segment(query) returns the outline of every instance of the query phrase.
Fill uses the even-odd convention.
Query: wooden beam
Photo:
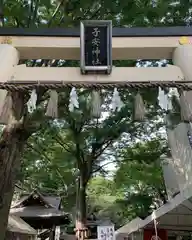
[[[10,82],[28,82],[32,83],[59,82],[84,82],[91,83],[89,82],[97,83],[130,82],[155,82],[159,81],[172,82],[183,81],[184,77],[179,67],[174,66],[166,67],[151,67],[147,68],[123,67],[114,67],[111,75],[81,75],[79,68],[69,67],[65,67],[61,68],[57,67],[27,67],[24,65],[20,65],[15,67],[13,78]]]
[[[161,58],[171,59],[173,50],[179,45],[179,40],[181,36],[192,36],[192,27],[177,26],[173,27],[165,27],[143,28],[113,28],[113,39],[112,43],[113,47],[113,60],[142,59],[163,59]],[[1,44],[8,36],[11,40],[13,45],[20,51],[22,59],[55,59],[76,60],[80,60],[80,33],[79,28],[71,28],[41,29],[5,28],[0,28],[0,40]]]
[[[192,36],[192,27],[188,26],[173,26],[171,27],[122,27],[116,28],[118,27],[113,27],[112,32],[112,36],[115,37],[157,37],[162,36],[160,37],[181,36]],[[80,37],[80,28],[47,28],[32,28],[34,29],[26,28],[11,28],[1,27],[0,30],[0,36],[28,36],[55,37]]]
[[[55,59],[76,60],[80,60],[80,37],[21,37],[15,36],[13,37],[9,37],[9,41],[13,46],[19,50],[21,59]],[[180,36],[176,37],[114,37],[112,40],[112,52],[113,60],[141,59],[172,59],[172,54],[175,48],[179,46],[179,42]],[[2,43],[6,41],[7,36],[0,36],[0,42]]]

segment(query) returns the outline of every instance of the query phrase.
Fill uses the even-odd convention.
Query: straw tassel
[[[93,91],[92,94],[92,102],[91,100],[92,104],[91,113],[94,118],[99,118],[101,115],[101,107],[102,103],[100,93],[97,91]]]
[[[135,97],[135,106],[134,110],[135,114],[134,115],[134,119],[137,121],[143,121],[145,118],[145,114],[146,112],[144,102],[142,97],[140,93],[138,91]]]
[[[56,90],[50,90],[49,92],[50,96],[49,103],[48,101],[47,109],[45,115],[53,118],[57,118],[58,116],[58,94]]]
[[[185,92],[183,91],[180,95],[180,105],[181,115],[181,119],[184,121],[191,121],[192,119],[192,110],[190,105],[188,101],[188,98],[191,98],[191,92]]]
[[[91,94],[89,94],[86,99],[86,103],[87,109],[91,109],[92,107],[92,98]]]
[[[6,124],[4,125],[8,124],[11,117],[13,104],[12,95],[12,93],[10,92],[8,92],[4,101],[4,103],[0,117],[0,123],[2,124]]]

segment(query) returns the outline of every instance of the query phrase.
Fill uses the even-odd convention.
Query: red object
[[[143,240],[156,240],[156,238],[155,229],[144,229],[144,235]],[[158,240],[168,240],[167,233],[168,232],[164,229],[157,229],[158,236]]]

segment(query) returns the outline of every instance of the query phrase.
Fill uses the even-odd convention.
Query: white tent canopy
[[[170,230],[187,231],[192,231],[192,188],[190,185],[189,187],[185,189],[180,193],[164,205],[156,210],[149,216],[143,220],[139,218],[137,218],[133,220],[116,231],[116,236],[120,235],[124,235],[127,236],[132,233],[137,231],[142,228],[149,227],[154,225],[154,219],[156,219],[158,224],[157,223],[157,227],[166,229]]]

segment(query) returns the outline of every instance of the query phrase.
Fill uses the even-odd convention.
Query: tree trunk
[[[79,179],[78,183],[76,201],[76,233],[77,239],[83,239],[87,238],[87,228],[86,224],[87,218],[86,209],[87,211],[86,200],[86,188],[87,184],[84,178],[84,176],[81,176]]]
[[[3,136],[1,137],[0,148],[0,227],[1,239],[5,239],[5,234],[7,227],[8,217],[11,203],[14,190],[15,180],[16,171],[19,167],[20,157],[20,155],[23,150],[25,140],[24,142],[23,136],[21,139],[22,132],[20,132],[21,129],[17,132],[18,129],[15,127],[11,127],[13,128],[6,127],[3,132]]]
[[[6,231],[10,207],[14,191],[15,181],[16,174],[19,167],[21,153],[23,152],[24,145],[26,141],[30,135],[29,131],[26,131],[26,127],[24,124],[24,118],[22,118],[24,109],[25,96],[24,93],[15,92],[12,96],[13,100],[13,110],[14,114],[12,115],[12,119],[11,123],[7,125],[4,129],[0,139],[0,227],[1,239],[4,240]]]
[[[87,211],[86,206],[86,185],[80,183],[82,182],[80,180],[79,196],[79,210],[78,208],[79,214],[79,219],[83,227],[86,227],[86,217],[87,219],[86,213],[86,209]]]

